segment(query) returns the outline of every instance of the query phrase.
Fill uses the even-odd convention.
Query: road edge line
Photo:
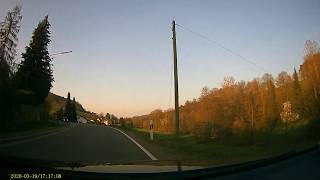
[[[158,160],[154,155],[147,150],[141,145],[131,137],[119,129],[113,127],[109,127],[116,130],[120,132],[124,135],[139,147],[142,151],[148,155],[151,160]]]

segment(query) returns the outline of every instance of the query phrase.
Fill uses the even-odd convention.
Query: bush
[[[320,128],[320,118],[318,119],[316,119],[310,120],[309,124],[305,127],[305,134],[308,139],[315,140],[319,140],[320,138],[320,132],[319,134]]]

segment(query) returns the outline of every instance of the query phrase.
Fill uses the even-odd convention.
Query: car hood
[[[0,155],[0,165],[4,166],[15,167],[45,168],[53,168],[58,170],[62,170],[86,172],[107,173],[147,173],[168,172],[172,172],[201,169],[208,167],[207,164],[211,164],[211,162],[205,164],[204,161],[190,161],[168,160],[151,160],[145,161],[123,162],[107,162],[103,163],[83,162],[71,162],[33,159],[22,157],[14,157],[4,156],[6,157]]]
[[[197,163],[191,161],[187,162],[179,161],[162,161],[156,160],[158,161],[148,161],[120,163],[111,163],[89,164],[75,164],[70,166],[70,164],[67,166],[58,166],[54,168],[59,169],[76,171],[87,172],[110,173],[146,173],[169,172],[173,172],[191,170],[201,169],[207,167],[205,166],[196,165]]]

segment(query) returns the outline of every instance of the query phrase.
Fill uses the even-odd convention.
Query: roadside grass
[[[13,133],[30,132],[34,130],[36,130],[48,128],[52,128],[61,126],[62,125],[55,121],[43,121],[37,120],[39,121],[21,121],[3,122],[0,127],[0,135],[8,135]]]
[[[228,137],[217,139],[200,139],[197,137],[190,135],[182,135],[179,137],[173,134],[154,132],[154,141],[149,141],[149,132],[143,129],[131,128],[125,128],[151,144],[171,149],[177,154],[185,154],[183,160],[211,160],[220,165],[225,164],[235,163],[266,158],[290,152],[303,150],[316,144],[317,141],[304,138],[303,133],[304,132],[302,128],[292,130],[287,132],[278,133],[262,132],[257,132],[254,134],[254,138],[245,134],[237,136]]]

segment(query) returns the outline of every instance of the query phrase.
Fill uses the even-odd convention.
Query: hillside
[[[67,99],[63,97],[50,92],[47,97],[46,101],[48,104],[50,111],[49,109],[49,114],[55,116],[62,107],[64,109]],[[77,114],[82,117],[88,120],[95,119],[99,118],[97,117],[99,116],[95,113],[86,111],[80,103],[76,101],[76,104]]]
[[[47,97],[46,101],[48,104],[50,109],[49,113],[52,114],[54,114],[62,108],[64,108],[65,104],[67,99],[63,97],[50,92]],[[85,110],[82,105],[78,102],[76,102],[76,108],[78,112],[85,112]]]

